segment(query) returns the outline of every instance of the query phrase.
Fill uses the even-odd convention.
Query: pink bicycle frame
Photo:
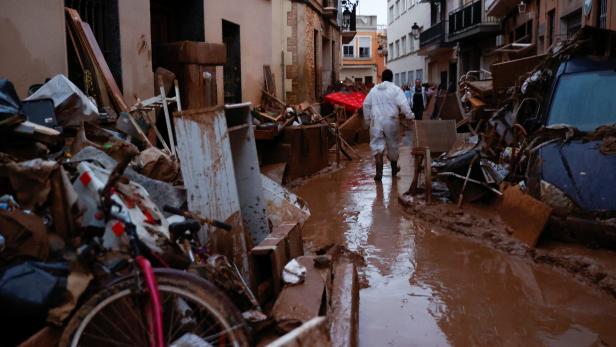
[[[148,259],[142,256],[137,256],[136,259],[138,265],[142,272],[150,297],[150,304],[148,308],[150,319],[148,326],[150,335],[150,345],[153,347],[165,347],[164,339],[162,309],[160,295],[156,279],[152,266]]]

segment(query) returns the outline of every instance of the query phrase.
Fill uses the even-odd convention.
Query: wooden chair
[[[415,126],[413,132],[413,147],[411,153],[414,160],[414,172],[412,182],[406,194],[414,194],[418,191],[419,180],[423,170],[424,176],[426,202],[431,204],[432,198],[432,180],[431,171],[432,153],[448,152],[455,143],[457,137],[455,120],[420,120],[415,122]]]

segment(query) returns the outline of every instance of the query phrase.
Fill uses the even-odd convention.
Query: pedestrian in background
[[[412,91],[411,106],[412,111],[416,118],[414,119],[421,120],[427,103],[427,97],[425,87],[421,86],[421,82],[418,78],[415,82],[415,85]]]
[[[377,85],[370,91],[365,100],[363,106],[364,121],[370,126],[370,148],[375,158],[376,168],[376,174],[374,178],[377,182],[382,179],[383,167],[383,159],[385,150],[387,150],[387,156],[391,163],[392,177],[395,177],[400,170],[397,164],[399,153],[399,143],[400,139],[399,132],[400,123],[399,116],[402,112],[407,119],[413,119],[413,115],[406,97],[401,88],[392,83],[393,79],[393,72],[388,69],[382,72],[382,78],[383,82]]]

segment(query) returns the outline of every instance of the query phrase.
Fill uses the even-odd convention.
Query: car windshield
[[[567,74],[560,77],[551,105],[548,118],[548,125],[565,124],[575,127],[582,131],[594,131],[598,126],[616,123],[616,89],[616,72],[611,70],[605,71],[595,71]]]

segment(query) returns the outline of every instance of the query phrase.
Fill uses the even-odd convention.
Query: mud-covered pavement
[[[408,188],[410,180],[410,164],[408,149],[402,151],[400,162],[402,169],[398,179],[392,182],[389,166],[385,171],[382,183],[376,185],[372,178],[375,171],[366,145],[359,148],[365,159],[353,161],[344,169],[310,179],[295,191],[308,202],[312,215],[304,228],[304,239],[310,248],[315,249],[332,244],[341,244],[362,254],[367,265],[359,270],[365,286],[360,293],[359,346],[436,346],[449,345],[520,346],[551,345],[591,346],[616,345],[616,300],[605,292],[577,281],[570,274],[547,265],[536,264],[531,260],[511,255],[482,243],[424,222],[404,212],[397,196]]]

